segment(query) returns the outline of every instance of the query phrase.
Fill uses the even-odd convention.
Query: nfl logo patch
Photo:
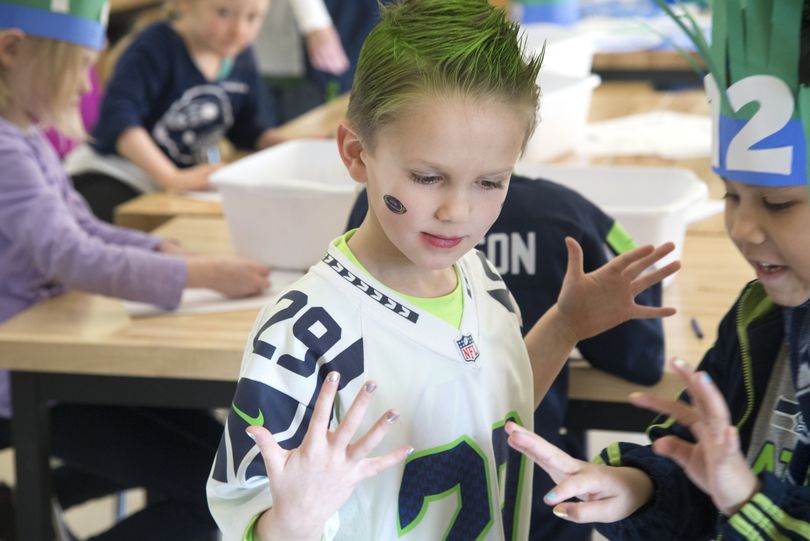
[[[479,355],[479,351],[475,343],[471,334],[467,334],[455,341],[465,362],[475,362]]]

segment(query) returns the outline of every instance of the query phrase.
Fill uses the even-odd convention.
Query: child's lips
[[[431,234],[432,233],[422,232],[421,235],[424,240],[430,245],[437,248],[442,248],[446,249],[453,248],[462,242],[463,237],[450,237]]]
[[[777,278],[781,276],[788,271],[789,267],[782,265],[761,261],[750,261],[756,272],[757,276],[761,281],[765,281]]]

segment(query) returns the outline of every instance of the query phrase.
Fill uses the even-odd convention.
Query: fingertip
[[[559,518],[567,520],[569,519],[569,515],[567,510],[564,506],[560,505],[556,505],[552,510],[553,514]]]

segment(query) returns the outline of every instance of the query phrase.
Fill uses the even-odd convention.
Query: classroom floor
[[[107,528],[112,522],[115,512],[115,498],[109,497],[68,510],[65,514],[65,519],[72,531],[81,539],[85,538]],[[590,431],[589,436],[589,456],[593,456],[601,449],[610,443],[617,440],[641,443],[646,443],[646,439],[642,434],[599,431]],[[11,450],[0,451],[0,478],[11,484],[14,480],[13,454]],[[125,497],[128,511],[131,512],[143,506],[144,496],[143,491],[135,490],[127,493]],[[605,538],[598,534],[594,534],[593,541],[605,541]]]

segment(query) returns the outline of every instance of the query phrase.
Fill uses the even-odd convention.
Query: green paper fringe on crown
[[[721,97],[721,114],[730,117],[750,117],[754,111],[751,107],[744,107],[740,114],[732,111],[725,90],[737,81],[756,74],[772,75],[784,81],[792,90],[796,99],[797,111],[793,113],[802,120],[807,148],[807,181],[810,190],[810,88],[800,81],[800,69],[801,39],[805,0],[713,0],[712,5],[711,45],[707,43],[699,26],[689,12],[676,1],[677,11],[664,0],[654,0],[658,5],[689,37],[717,83]],[[698,73],[705,73],[689,54],[679,48],[681,53]]]

